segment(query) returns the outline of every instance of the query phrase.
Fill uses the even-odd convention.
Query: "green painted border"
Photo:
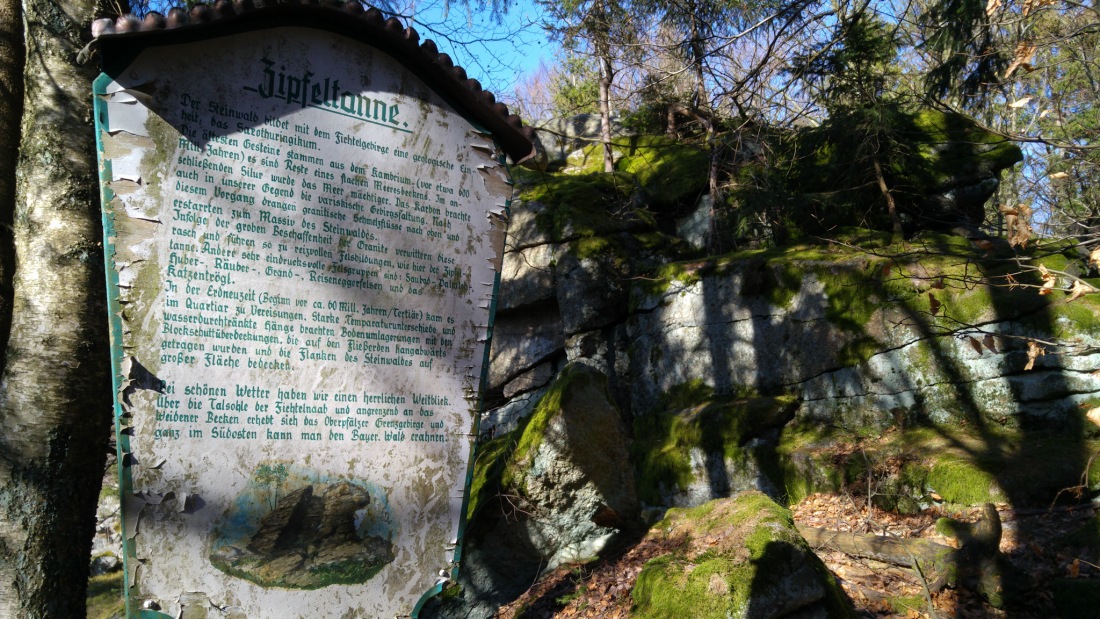
[[[130,587],[132,571],[136,569],[132,559],[136,557],[134,541],[126,537],[127,525],[126,510],[121,508],[124,498],[133,494],[132,474],[129,464],[130,445],[129,436],[124,430],[126,412],[121,401],[121,391],[125,379],[122,375],[121,364],[124,354],[122,333],[121,308],[118,297],[119,283],[115,260],[115,213],[113,207],[115,196],[109,185],[112,179],[112,162],[105,154],[102,136],[109,126],[108,109],[106,102],[106,87],[115,80],[105,74],[100,74],[93,83],[93,106],[96,146],[99,165],[101,207],[102,211],[104,257],[111,355],[112,383],[114,402],[114,432],[116,444],[116,456],[120,503],[120,519],[122,526],[123,595],[127,619],[170,619],[169,615],[150,610],[134,608]]]
[[[132,474],[126,457],[130,452],[129,436],[124,430],[125,416],[120,397],[123,381],[121,366],[123,355],[121,309],[117,295],[119,287],[118,274],[115,263],[115,213],[112,206],[115,196],[109,187],[112,175],[111,160],[105,156],[102,134],[109,126],[108,110],[105,99],[107,86],[115,80],[110,75],[122,73],[141,52],[126,57],[126,65],[122,67],[116,57],[111,73],[105,69],[93,83],[94,111],[97,154],[99,159],[101,198],[104,238],[104,253],[111,347],[115,432],[120,498],[133,494]],[[476,458],[481,416],[484,411],[484,395],[488,382],[492,339],[499,293],[504,250],[502,245],[501,270],[496,270],[490,301],[477,403],[474,407],[470,439],[470,454],[467,463],[457,536],[449,579],[458,579],[467,524],[467,512]],[[122,546],[123,550],[124,594],[127,619],[169,619],[169,615],[155,611],[133,608],[130,588],[131,570],[136,568],[131,560],[136,556],[135,541],[126,538],[127,523],[125,510],[119,509],[123,532]],[[448,96],[434,88],[431,83],[399,58],[374,46],[378,52],[387,54],[424,83],[477,131],[487,136],[492,134],[470,116]],[[417,619],[425,604],[444,590],[444,582],[439,582],[425,591],[411,612],[411,619]],[[502,154],[497,160],[505,174],[508,186],[515,187],[505,158]],[[505,199],[503,216],[505,227],[510,216],[512,198],[510,194]],[[299,26],[305,28],[312,28],[347,36],[331,29],[312,26]],[[374,47],[361,40],[353,39],[369,47]],[[500,146],[493,140],[494,147],[500,152]],[[212,38],[229,36],[222,34]]]
[[[453,562],[449,577],[451,581],[457,580],[461,566],[463,546],[468,522],[467,515],[480,434],[480,423],[484,410],[484,394],[488,386],[491,346],[500,286],[507,235],[507,224],[510,219],[512,196],[508,196],[505,200],[504,210],[505,242],[502,246],[501,261],[501,268],[496,271],[491,295],[481,375],[478,386],[478,398],[474,411],[471,433],[470,454],[467,465],[457,536],[457,542],[453,551]],[[441,582],[435,585],[422,595],[411,614],[411,619],[418,619],[420,611],[430,599],[442,593],[445,583]],[[502,156],[498,161],[505,173],[508,186],[515,187],[506,161],[506,157]],[[468,119],[480,132],[489,133]]]

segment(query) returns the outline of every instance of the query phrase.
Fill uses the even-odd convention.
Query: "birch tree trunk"
[[[10,328],[12,295],[11,282],[14,269],[14,250],[11,231],[15,207],[15,176],[20,134],[19,128],[23,109],[23,75],[25,56],[23,37],[22,8],[19,0],[0,0],[0,343],[7,341]],[[4,348],[0,346],[0,368],[3,367],[5,352]]]
[[[96,504],[109,429],[111,402],[108,341],[94,143],[91,121],[91,81],[95,74],[93,67],[74,64],[93,15],[94,3],[89,0],[23,0],[26,50],[22,130],[0,134],[0,141],[20,136],[15,183],[16,198],[12,232],[16,266],[12,279],[11,323],[0,389],[0,619],[85,617],[84,602]],[[6,9],[0,19],[5,34],[11,30],[9,0],[0,0]]]
[[[604,173],[614,173],[614,162],[612,142],[610,98],[610,91],[613,74],[612,63],[610,59],[610,51],[606,51],[606,55],[600,57],[599,100],[601,127],[601,141],[603,145],[603,151]]]

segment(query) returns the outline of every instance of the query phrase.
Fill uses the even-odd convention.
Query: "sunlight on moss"
[[[783,432],[777,451],[781,470],[779,474],[792,505],[812,492],[864,493],[869,486],[876,505],[892,511],[911,512],[920,504],[931,504],[933,491],[944,503],[961,505],[1008,501],[1022,505],[1049,505],[1061,491],[1078,484],[1089,454],[1100,450],[1100,442],[1056,434],[1042,435],[1006,428],[989,428],[980,432],[962,425],[935,427],[915,427],[880,438],[861,436],[853,430],[828,429],[806,423],[788,425]],[[1092,461],[1088,477],[1091,489],[1100,485],[1100,461]]]
[[[684,489],[694,481],[690,458],[692,449],[700,449],[708,453],[721,453],[726,460],[744,458],[743,445],[752,438],[759,436],[767,429],[783,427],[793,416],[798,401],[794,396],[706,399],[713,390],[702,383],[687,383],[670,390],[662,399],[665,409],[635,418],[632,452],[638,473],[637,484],[640,499],[654,505],[661,503],[661,490]]]
[[[583,376],[588,376],[580,366],[566,366],[550,386],[540,400],[535,410],[524,422],[521,428],[517,429],[518,437],[515,447],[509,458],[502,475],[502,482],[505,487],[513,488],[521,467],[525,466],[536,453],[551,421],[561,409],[562,397],[574,381]]]
[[[123,571],[114,572],[89,578],[87,596],[87,619],[111,619],[124,616],[125,606],[123,598]]]
[[[634,604],[631,616],[646,619],[682,617],[723,619],[744,616],[764,579],[782,577],[788,573],[792,561],[808,558],[825,588],[821,611],[832,617],[850,617],[851,610],[831,575],[813,554],[795,529],[791,513],[759,492],[746,492],[734,498],[715,500],[694,508],[673,509],[654,527],[675,544],[668,553],[648,561],[638,576],[631,594]]]

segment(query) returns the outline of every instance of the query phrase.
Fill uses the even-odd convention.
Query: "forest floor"
[[[980,595],[963,587],[929,591],[921,577],[912,570],[817,548],[818,555],[835,575],[861,618],[897,617],[946,619],[997,618],[1041,619],[1100,616],[1100,606],[1093,605],[1083,616],[1054,602],[1058,588],[1068,589],[1064,583],[1088,585],[1089,597],[1100,591],[1100,568],[1085,550],[1066,550],[1065,534],[1080,528],[1097,513],[1094,506],[1015,512],[1006,505],[997,505],[1003,530],[1000,550],[1007,564],[1005,581],[1006,609],[994,608]],[[502,619],[587,618],[616,619],[630,616],[631,590],[645,562],[668,551],[659,542],[647,540],[582,567],[560,568],[544,576],[517,600],[501,609],[496,616]],[[904,516],[874,508],[852,496],[815,494],[791,508],[796,524],[817,528],[905,538],[923,538],[953,547],[956,541],[936,533],[935,520],[944,516],[972,522],[979,518],[980,506],[956,512],[933,507],[916,515]],[[1080,588],[1070,587],[1066,593],[1077,598]]]

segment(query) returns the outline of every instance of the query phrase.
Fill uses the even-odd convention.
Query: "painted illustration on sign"
[[[290,462],[263,462],[253,472],[250,485],[241,492],[216,527],[210,562],[220,570],[264,587],[314,589],[336,584],[362,584],[374,576],[386,565],[393,562],[393,516],[384,492],[379,486],[362,481],[318,481],[322,476],[315,471],[304,470]]]
[[[316,28],[273,28],[200,42],[149,47],[96,83],[115,358],[121,395],[118,414],[130,598],[174,617],[198,594],[213,607],[250,617],[409,616],[427,591],[452,571],[460,545],[463,504],[486,358],[510,186],[494,141],[399,61],[361,42]],[[227,59],[212,72],[209,58]]]

